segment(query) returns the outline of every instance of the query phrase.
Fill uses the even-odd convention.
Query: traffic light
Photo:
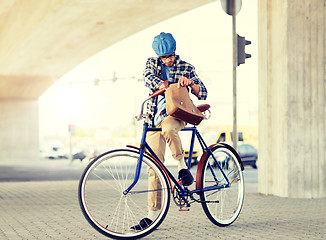
[[[237,45],[238,49],[237,62],[237,66],[238,66],[245,63],[245,59],[247,58],[251,58],[251,54],[246,54],[245,51],[245,46],[251,44],[251,41],[245,39],[245,37],[242,37],[237,34]]]

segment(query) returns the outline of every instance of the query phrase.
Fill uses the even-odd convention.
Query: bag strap
[[[166,73],[166,70],[164,64],[163,65],[161,60],[160,63],[161,67],[161,71],[162,73],[161,74],[163,78],[164,81],[168,80]]]

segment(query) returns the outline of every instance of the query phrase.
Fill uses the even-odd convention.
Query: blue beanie
[[[154,41],[153,39],[152,47],[155,52],[158,56],[163,56],[172,54],[175,51],[176,47],[176,42],[172,35],[173,34],[161,32],[160,35],[155,36]]]

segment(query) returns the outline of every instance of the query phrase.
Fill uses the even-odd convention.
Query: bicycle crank
[[[184,207],[190,208],[190,204],[188,200],[188,195],[186,196],[180,196],[180,191],[175,185],[173,188],[173,199],[175,203],[179,208],[180,206],[180,210],[178,211],[189,211],[189,209],[184,209]]]

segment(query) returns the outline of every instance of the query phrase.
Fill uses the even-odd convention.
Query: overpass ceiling
[[[37,98],[56,80],[83,61],[102,50],[119,41],[135,33],[159,22],[211,2],[215,0],[27,0],[6,0],[0,2],[0,98],[16,98],[33,99]]]

